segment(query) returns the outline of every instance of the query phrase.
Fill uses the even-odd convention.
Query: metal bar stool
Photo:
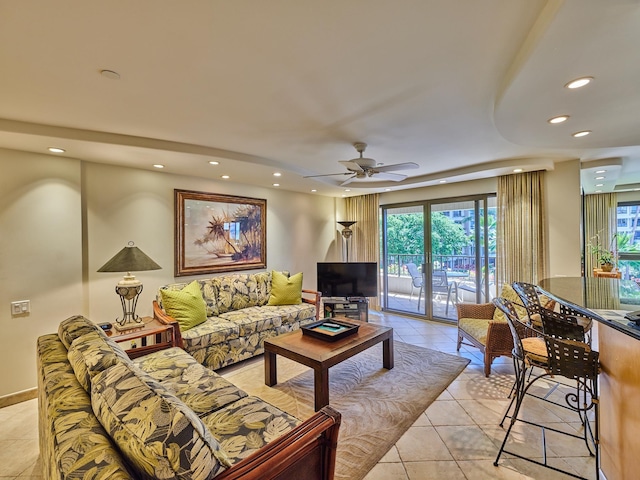
[[[584,342],[591,344],[591,332],[593,323],[595,319],[592,313],[585,309],[566,300],[560,298],[546,291],[539,286],[523,282],[515,282],[511,285],[520,298],[527,312],[528,316],[534,320],[542,313],[556,310],[565,317],[571,317],[584,329],[585,336]],[[535,326],[540,329],[542,328],[540,324]]]
[[[564,331],[555,331],[558,322],[570,323],[550,315],[542,315],[543,331],[537,330],[519,320],[513,304],[504,298],[496,298],[493,303],[504,312],[514,340],[513,358],[516,378],[514,394],[500,425],[504,426],[504,421],[509,418],[509,424],[503,441],[494,463],[497,467],[503,453],[561,472],[576,478],[585,478],[549,464],[547,458],[545,431],[551,431],[584,441],[590,454],[595,457],[596,471],[596,478],[599,479],[599,403],[597,379],[599,371],[598,352],[592,350],[588,344],[582,341],[560,337],[564,336],[579,336],[584,332],[580,326],[575,324],[569,329],[566,324],[559,325]],[[584,430],[582,436],[539,424],[519,417],[524,399],[527,395],[535,397],[578,413]],[[542,462],[507,449],[507,442],[516,421],[542,428],[542,442],[543,458]],[[531,393],[530,389],[539,379],[562,377],[576,382],[576,391],[565,395],[565,405]],[[592,409],[594,413],[594,426],[593,430],[587,415]],[[537,367],[541,369],[532,374],[532,370]],[[555,336],[546,332],[555,332]]]

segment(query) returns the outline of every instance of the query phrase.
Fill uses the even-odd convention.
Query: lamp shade
[[[156,270],[161,269],[161,267],[131,242],[101,267],[97,272],[122,272],[143,271]]]

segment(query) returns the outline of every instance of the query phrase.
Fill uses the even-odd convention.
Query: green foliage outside
[[[392,215],[387,215],[387,251],[392,254],[411,255],[424,255],[424,231],[423,216],[418,213],[408,213],[410,214]],[[434,212],[431,217],[432,225],[432,254],[437,255],[449,255],[462,254],[462,250],[473,241],[465,232],[461,226],[439,212]]]

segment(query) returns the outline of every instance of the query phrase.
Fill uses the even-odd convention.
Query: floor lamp
[[[353,232],[350,227],[356,223],[356,221],[341,221],[337,222],[344,227],[341,233],[345,241],[346,262],[349,262],[349,246]]]
[[[122,319],[116,319],[116,324],[114,328],[119,331],[127,330],[142,326],[142,320],[135,312],[136,307],[139,296],[143,289],[142,283],[133,275],[129,272],[136,271],[145,271],[162,269],[161,267],[131,242],[119,252],[99,269],[98,272],[126,272],[125,276],[115,287],[116,292],[120,297],[123,313]]]

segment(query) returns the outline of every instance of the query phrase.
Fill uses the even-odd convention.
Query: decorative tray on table
[[[358,331],[360,325],[331,318],[326,318],[322,320],[300,327],[303,334],[328,341],[335,341],[355,333]]]

